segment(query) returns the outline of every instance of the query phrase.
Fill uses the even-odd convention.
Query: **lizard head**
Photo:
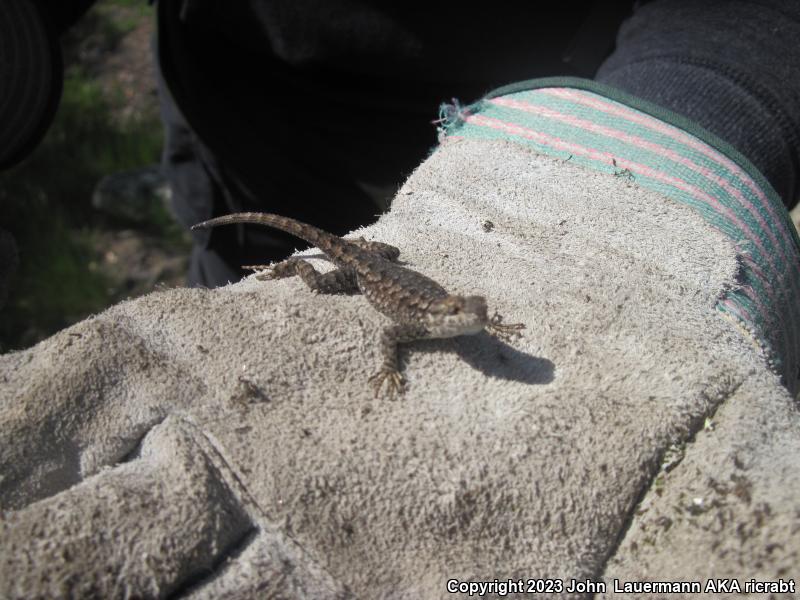
[[[486,299],[481,296],[463,296],[451,295],[434,302],[428,307],[426,325],[430,336],[440,338],[477,333],[485,328],[488,322]]]

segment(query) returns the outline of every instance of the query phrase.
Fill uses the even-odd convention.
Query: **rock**
[[[149,221],[158,204],[163,204],[169,209],[169,201],[171,197],[171,190],[158,165],[150,165],[145,167],[109,175],[101,179],[93,192],[92,203],[95,208],[111,216],[136,223],[143,223]]]

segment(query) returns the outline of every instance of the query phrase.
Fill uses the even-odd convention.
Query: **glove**
[[[120,304],[29,349],[0,357],[1,506],[8,511],[0,525],[0,594],[8,598],[47,596],[238,598],[450,597],[452,591],[502,594],[512,585],[558,597],[585,597],[590,584],[599,597],[614,595],[614,586],[644,580],[702,582],[711,577],[787,581],[797,563],[800,426],[793,396],[797,389],[798,241],[780,201],[742,156],[677,118],[586,81],[544,81],[502,90],[474,106],[445,109],[441,144],[400,189],[391,209],[377,224],[355,234],[399,246],[402,260],[457,294],[485,296],[491,308],[528,327],[521,339],[504,342],[485,334],[404,345],[403,372],[409,387],[399,400],[373,399],[367,380],[380,360],[379,333],[389,323],[360,296],[312,295],[297,277],[265,283],[254,278],[217,290],[174,289]]]

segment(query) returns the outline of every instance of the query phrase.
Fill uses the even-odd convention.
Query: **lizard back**
[[[349,269],[355,274],[358,287],[371,304],[379,311],[400,322],[418,322],[423,319],[433,303],[448,296],[447,291],[434,280],[415,271],[396,264],[377,254],[365,250],[353,242],[293,219],[270,213],[246,212],[222,216],[194,225],[192,229],[239,223],[249,223],[273,227],[300,238],[317,247],[338,267]]]

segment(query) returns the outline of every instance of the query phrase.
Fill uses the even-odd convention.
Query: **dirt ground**
[[[74,42],[74,51],[67,61],[75,61],[83,67],[88,75],[100,85],[112,105],[112,115],[121,122],[141,122],[155,119],[158,114],[157,86],[153,50],[153,37],[155,25],[154,11],[136,6],[120,6],[117,2],[104,1],[97,3],[69,35],[68,41]],[[100,230],[95,237],[94,246],[99,260],[92,266],[99,270],[113,282],[113,299],[117,301],[149,292],[157,286],[185,286],[189,240],[187,233],[182,244],[171,243],[140,227]],[[114,39],[107,32],[110,23],[125,30],[121,37]]]
[[[155,70],[152,49],[155,21],[153,9],[134,6],[122,6],[117,3],[106,0],[98,2],[68,33],[65,39],[65,60],[67,64],[78,63],[100,84],[110,98],[119,119],[144,118],[158,113]]]

